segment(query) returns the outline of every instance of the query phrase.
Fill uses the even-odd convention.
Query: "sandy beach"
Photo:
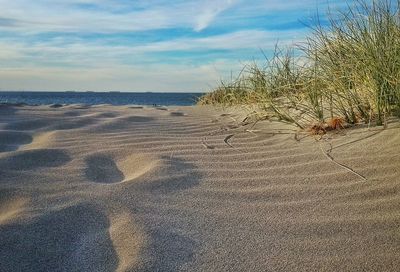
[[[400,126],[398,121],[390,122],[388,128],[362,126],[326,135],[319,141],[305,134],[297,134],[295,127],[275,122],[266,121],[242,125],[243,116],[233,111],[196,106],[160,108],[133,106],[97,106],[71,105],[58,108],[46,106],[13,106],[1,105],[0,110],[0,271],[400,271]]]

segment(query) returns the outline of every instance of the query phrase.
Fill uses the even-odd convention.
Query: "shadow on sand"
[[[100,211],[93,206],[84,204],[74,206],[55,211],[48,212],[23,224],[21,223],[13,223],[0,226],[0,239],[1,243],[0,258],[0,271],[88,271],[115,271],[118,265],[118,258],[114,249],[113,244],[110,238],[108,229],[110,224],[108,218]]]

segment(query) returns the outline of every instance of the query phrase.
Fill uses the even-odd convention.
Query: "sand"
[[[303,134],[296,134],[296,129],[288,125],[267,121],[241,126],[243,115],[234,111],[200,107],[181,107],[159,108],[131,106],[96,106],[74,105],[58,107],[42,106],[14,106],[0,105],[0,271],[400,271],[400,124],[393,120],[387,129],[360,127],[330,134],[318,141]]]

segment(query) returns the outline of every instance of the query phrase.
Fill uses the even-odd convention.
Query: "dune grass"
[[[265,59],[265,65],[252,64],[244,67],[239,76],[229,82],[223,82],[213,91],[200,98],[198,104],[247,105],[255,105],[267,116],[294,124],[303,129],[314,126],[327,126],[334,120],[343,120],[346,124],[369,123],[374,122],[378,125],[385,125],[389,116],[400,113],[400,1],[380,0],[372,1],[358,0],[346,8],[335,13],[327,12],[328,26],[318,24],[311,29],[311,34],[305,42],[292,48],[280,49],[277,45],[274,56]]]

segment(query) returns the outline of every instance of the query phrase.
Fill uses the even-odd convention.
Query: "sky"
[[[65,91],[126,91],[139,92],[143,91],[166,92],[202,92],[209,91],[219,83],[221,79],[227,79],[238,72],[245,63],[261,60],[263,56],[261,49],[267,55],[271,53],[276,43],[283,47],[301,43],[311,30],[306,26],[313,22],[317,13],[322,14],[330,7],[344,5],[346,1],[292,0],[185,0],[169,1],[163,0],[0,0],[0,90]]]

